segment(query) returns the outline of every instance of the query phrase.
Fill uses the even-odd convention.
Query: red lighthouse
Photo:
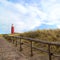
[[[12,23],[11,30],[11,34],[14,34],[14,27]]]

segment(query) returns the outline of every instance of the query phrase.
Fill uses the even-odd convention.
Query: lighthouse
[[[12,23],[11,30],[11,34],[14,34],[14,25]]]

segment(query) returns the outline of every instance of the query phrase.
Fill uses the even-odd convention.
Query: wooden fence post
[[[32,40],[31,42],[31,56],[33,56],[33,51],[32,48],[33,50],[32,45]]]
[[[52,60],[51,57],[50,45],[51,44],[48,44],[48,48],[49,60]]]
[[[13,45],[14,43],[14,36],[13,38]]]
[[[21,37],[20,40],[20,51],[22,51],[21,41]]]
[[[11,38],[11,42],[13,42],[12,36]]]
[[[17,38],[16,40],[16,48],[17,46]]]

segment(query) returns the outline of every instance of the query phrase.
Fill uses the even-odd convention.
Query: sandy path
[[[21,55],[20,55],[15,51],[17,50],[13,48],[11,44],[7,42],[4,38],[0,37],[0,60],[28,60],[26,58]]]

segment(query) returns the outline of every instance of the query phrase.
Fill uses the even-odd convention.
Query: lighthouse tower
[[[14,34],[14,27],[12,23],[11,30],[11,34]]]

